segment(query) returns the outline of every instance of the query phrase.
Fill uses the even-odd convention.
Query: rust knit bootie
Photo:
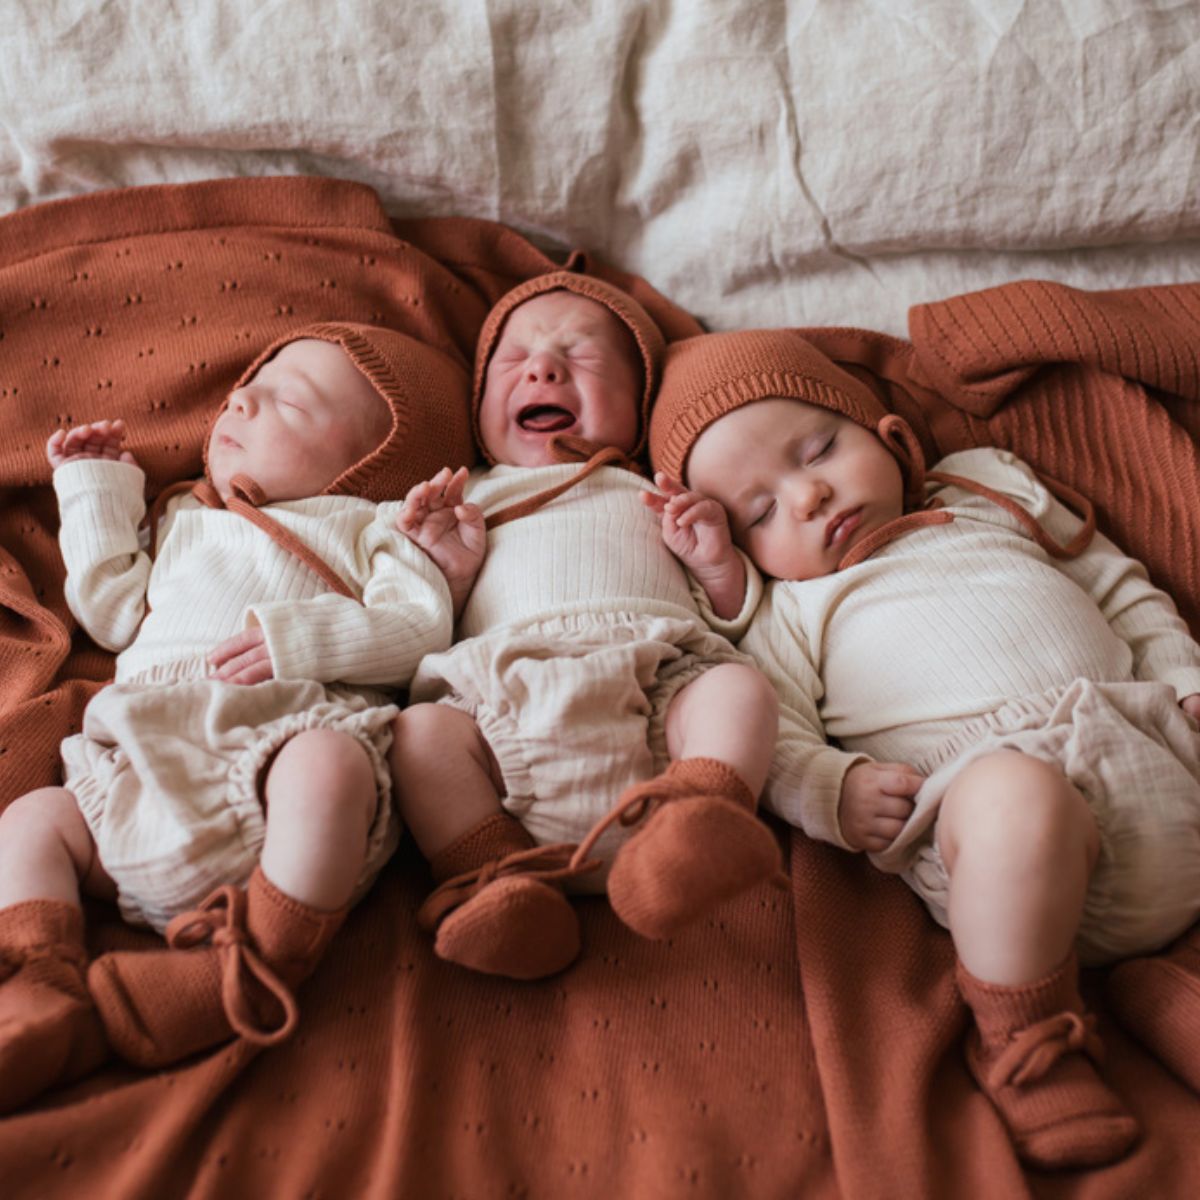
[[[165,1066],[238,1036],[265,1047],[286,1040],[295,1028],[299,1013],[291,991],[312,973],[348,910],[329,912],[308,907],[278,890],[257,867],[245,889],[227,885],[211,893],[197,910],[177,916],[166,929],[168,949],[144,952],[114,952],[95,959],[88,973],[88,984],[114,1051],[130,1062],[143,1067]]]
[[[627,789],[614,810],[600,825],[607,825],[615,818],[628,825],[646,818],[645,825],[617,850],[607,884],[612,908],[624,923],[646,938],[664,939],[747,889],[780,873],[781,855],[774,835],[754,814],[757,800],[734,769],[716,759],[692,758],[675,761],[658,777]]]
[[[968,1034],[966,1057],[972,1074],[1002,1116],[1022,1162],[1038,1168],[1077,1168],[1104,1165],[1122,1157],[1138,1137],[1138,1123],[1099,1075],[1095,1065],[1103,1057],[1103,1047],[1094,1029],[1095,1018],[1085,1014],[1077,986],[1077,966],[1073,955],[1055,971],[1037,982],[1014,987],[981,982],[957,964],[958,989],[975,1016],[975,1028]]]
[[[436,931],[435,952],[441,958],[479,972],[523,980],[539,979],[565,969],[578,955],[581,946],[578,916],[561,888],[566,880],[600,864],[572,865],[573,844],[537,847],[526,830],[508,813],[497,813],[481,821],[431,860],[431,870],[438,885],[419,910],[418,923],[427,933]]]
[[[23,901],[0,910],[0,1114],[11,1112],[54,1085],[69,1082],[97,1068],[109,1056],[104,1031],[84,983],[87,963],[83,937],[83,916],[79,906],[55,900]]]
[[[1111,1008],[1122,1026],[1195,1091],[1200,1094],[1200,928],[1194,928],[1163,954],[1130,960],[1114,967],[1108,976],[1106,992]]]

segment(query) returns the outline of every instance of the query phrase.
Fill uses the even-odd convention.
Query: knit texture
[[[488,554],[460,617],[458,631],[461,639],[515,624],[526,625],[541,618],[574,613],[630,613],[704,622],[732,640],[742,635],[761,594],[761,581],[754,569],[749,569],[747,597],[741,612],[727,622],[715,616],[707,597],[663,543],[660,520],[638,498],[647,481],[632,472],[604,466],[550,503],[527,515],[488,531]],[[471,474],[465,496],[487,515],[533,495],[547,486],[571,479],[579,469],[574,463],[535,468],[501,465]]]
[[[429,862],[430,871],[435,882],[441,883],[455,876],[475,870],[508,854],[532,848],[535,844],[532,838],[518,821],[507,813],[498,812],[478,823],[432,857]]]
[[[472,410],[474,432],[482,454],[493,462],[484,445],[478,424],[487,368],[508,316],[519,305],[534,297],[558,290],[565,290],[603,305],[628,329],[637,347],[641,362],[643,382],[639,439],[631,451],[633,457],[639,455],[646,444],[651,402],[657,389],[664,346],[663,333],[643,307],[630,293],[600,278],[565,270],[551,272],[522,283],[502,297],[489,313],[483,325],[476,350]]]
[[[111,657],[86,638],[73,638],[75,625],[65,605],[45,441],[54,428],[123,415],[129,431],[127,443],[146,473],[147,499],[172,482],[200,477],[204,439],[215,412],[252,357],[279,338],[314,323],[384,327],[413,338],[463,366],[471,362],[482,321],[494,302],[522,280],[552,270],[556,264],[524,239],[494,223],[452,218],[391,222],[371,189],[345,181],[303,177],[223,180],[102,192],[15,212],[0,220],[0,395],[9,435],[0,454],[0,614],[0,665],[6,685],[0,704],[0,804],[36,786],[57,782],[57,742],[78,728],[81,711],[100,683],[111,675]],[[686,334],[699,330],[695,322],[639,278],[590,262],[586,269],[634,295],[661,326]]]
[[[232,886],[222,908],[205,901],[207,926],[199,913],[182,914],[168,929],[169,949],[145,952],[114,952],[100,956],[90,966],[87,982],[113,1049],[129,1062],[148,1068],[168,1065],[229,1040],[237,1031],[271,1045],[290,1035],[296,1022],[291,992],[310,975],[345,918],[347,909],[329,912],[312,909],[277,889],[257,867],[246,886],[244,900]],[[198,925],[206,925],[194,944],[186,935]],[[279,982],[280,991],[262,975],[263,966]]]
[[[617,851],[608,882],[609,899],[616,914],[641,936],[666,939],[694,922],[719,911],[730,900],[774,877],[780,869],[780,854],[773,835],[755,816],[756,798],[735,770],[719,760],[697,757],[673,761],[660,776],[631,788],[617,804],[626,813],[621,820],[632,820],[642,811],[644,823]]]
[[[84,982],[86,960],[81,910],[75,905],[49,900],[31,900],[0,909],[0,1116],[14,1111],[53,1086],[69,1082],[97,1068],[109,1056],[106,1038]]]
[[[1020,1157],[1034,1167],[1049,1169],[1104,1165],[1123,1156],[1139,1135],[1138,1123],[1097,1073],[1104,1050],[1077,991],[1077,966],[1073,958],[1040,980],[1017,986],[1003,986],[977,980],[959,962],[956,973],[959,989],[976,1020],[967,1042],[967,1059],[974,1077],[997,1108],[1008,1127]]]
[[[1200,1096],[1200,934],[1192,931],[1162,954],[1130,960],[1117,965],[1108,977],[1106,995],[1115,1014],[1123,1027]]]
[[[302,992],[303,1028],[266,1056],[241,1042],[162,1074],[110,1069],[0,1123],[0,1174],[11,1197],[347,1195],[612,1196],[967,1196],[1001,1200],[1047,1191],[1080,1200],[1190,1194],[1200,1170],[1196,1100],[1116,1030],[1105,1029],[1110,1070],[1147,1124],[1141,1143],[1115,1167],[1046,1179],[1024,1175],[1002,1124],[969,1075],[961,1054],[967,1014],[955,987],[952,947],[905,886],[856,857],[793,833],[790,843],[792,897],[767,889],[738,898],[667,943],[639,939],[598,898],[578,902],[586,955],[548,982],[514,985],[439,963],[414,918],[430,880],[409,844],[355,911]],[[0,219],[1,394],[10,428],[0,455],[0,584],[5,713],[0,720],[0,798],[54,779],[58,744],[112,660],[74,632],[64,605],[43,447],[47,412],[84,420],[112,414],[104,377],[127,393],[168,354],[174,369],[140,394],[170,403],[132,447],[149,469],[151,490],[199,471],[203,428],[252,350],[233,333],[255,319],[276,334],[275,307],[292,304],[286,328],[316,320],[372,321],[371,311],[435,311],[466,358],[486,311],[506,290],[553,265],[517,234],[489,222],[427,219],[389,224],[369,191],[333,180],[245,180],[89,196]],[[1200,630],[1200,464],[1196,457],[1200,288],[1182,287],[1087,295],[1049,284],[1020,284],[931,306],[916,313],[918,346],[863,330],[807,330],[804,335],[914,426],[929,459],[995,439],[1097,500],[1104,530],[1146,562]],[[611,273],[673,338],[699,328],[641,281]],[[161,942],[123,927],[110,913],[95,924],[95,950],[161,948]],[[420,257],[428,277],[458,284],[452,303],[408,285],[398,268]],[[213,362],[228,333],[225,379],[198,396],[186,363]],[[198,246],[213,254],[212,291],[192,286],[187,270]],[[975,388],[991,409],[982,417],[956,405]],[[941,385],[927,372],[945,363]]]
[[[766,329],[704,335],[676,342],[668,349],[662,383],[650,424],[650,456],[653,467],[686,484],[688,457],[698,437],[721,417],[749,403],[770,398],[793,399],[840,414],[876,434],[897,460],[904,474],[906,504],[914,509],[924,502],[924,453],[920,442],[906,420],[890,410],[871,389],[830,360],[796,330]]]

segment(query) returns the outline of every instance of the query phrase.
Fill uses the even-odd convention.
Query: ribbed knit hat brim
[[[631,454],[635,457],[641,453],[646,443],[651,402],[658,384],[665,342],[661,331],[640,303],[625,291],[599,278],[564,270],[558,270],[528,280],[509,291],[495,304],[486,317],[477,344],[471,405],[471,425],[481,453],[492,462],[482,440],[479,419],[487,368],[501,334],[505,320],[516,307],[533,297],[557,290],[565,290],[602,304],[630,331],[639,351],[643,373],[643,384],[638,441]]]
[[[464,367],[445,353],[396,330],[375,326],[345,323],[317,323],[289,333],[268,346],[244,372],[232,390],[244,386],[260,367],[287,345],[300,339],[317,339],[340,345],[384,400],[392,413],[392,427],[380,446],[333,481],[323,494],[356,496],[378,502],[401,499],[413,485],[435,474],[443,466],[471,465],[477,460],[470,426],[469,379]],[[206,474],[208,445],[206,437],[205,450]]]

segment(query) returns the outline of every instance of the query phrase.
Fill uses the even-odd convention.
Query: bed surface
[[[69,282],[109,250],[110,220],[130,201],[97,196],[90,242],[78,226],[44,266],[31,249],[60,219],[39,204],[122,188],[229,176],[314,175],[358,180],[379,193],[312,192],[332,228],[289,285],[299,290],[335,243],[384,260],[394,232],[427,254],[466,289],[448,335],[465,350],[491,295],[550,264],[525,238],[554,253],[579,246],[642,278],[714,329],[765,324],[828,328],[819,344],[890,398],[927,413],[926,434],[944,448],[990,440],[1036,451],[1100,502],[1103,527],[1129,536],[1200,628],[1200,288],[1143,289],[1200,279],[1200,192],[1195,188],[1200,104],[1200,5],[1124,0],[699,1],[693,4],[495,0],[217,3],[57,0],[0,26],[0,219],[0,354],[0,413],[59,411],[41,362],[13,357],[40,299],[62,297],[85,329],[88,308]],[[949,943],[899,881],[783,830],[792,889],[752,894],[670,946],[648,946],[622,928],[601,900],[583,903],[586,958],[560,979],[529,987],[467,976],[435,960],[412,915],[429,882],[412,848],[402,850],[301,996],[305,1023],[293,1043],[262,1056],[239,1045],[156,1075],[114,1068],[0,1124],[0,1194],[23,1197],[299,1196],[540,1197],[1065,1197],[1188,1196],[1200,1174],[1199,1102],[1104,1018],[1101,978],[1087,978],[1110,1044],[1112,1077],[1148,1126],[1137,1154],[1106,1172],[1026,1175],[960,1059],[964,1014],[953,993]],[[63,626],[54,580],[51,507],[36,450],[0,449],[0,664],[0,779],[17,745],[52,764],[57,735],[105,675],[106,659]],[[1055,339],[1073,325],[1009,327],[1012,293],[919,309],[907,349],[909,307],[1021,278],[1142,292],[1078,311],[1113,321],[1082,364]],[[151,481],[158,484],[194,463],[202,417],[183,387]],[[1148,452],[1132,472],[1105,450],[1135,427]],[[16,684],[9,653],[33,645],[43,666]],[[137,939],[109,918],[96,925],[97,946]],[[1028,312],[1074,303],[1050,290]],[[1089,423],[1084,405],[1099,396],[1104,420]],[[228,345],[216,372],[235,371]]]

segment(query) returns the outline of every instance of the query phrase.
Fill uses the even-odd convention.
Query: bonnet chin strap
[[[579,471],[567,480],[510,505],[486,517],[486,526],[489,530],[513,520],[529,515],[542,507],[551,500],[571,489],[601,467],[611,465],[637,471],[635,463],[617,447],[600,445],[572,435],[554,435],[549,442],[551,451],[560,462],[583,462]]]
[[[275,520],[259,509],[267,499],[260,486],[248,476],[240,474],[231,479],[232,495],[226,502],[208,480],[176,482],[165,489],[155,499],[148,516],[151,558],[155,556],[158,524],[167,499],[188,489],[202,505],[214,509],[225,509],[245,518],[262,530],[282,549],[296,558],[318,575],[330,590],[353,600],[359,599],[354,590],[322,559],[301,540]]]
[[[906,504],[915,507],[871,533],[848,551],[838,563],[837,570],[842,570],[859,564],[890,542],[914,530],[953,521],[954,515],[942,510],[942,500],[938,497],[924,501],[925,480],[956,486],[987,499],[1011,515],[1052,558],[1063,560],[1076,557],[1088,546],[1095,532],[1095,508],[1087,498],[1065,484],[1036,472],[1041,481],[1051,493],[1082,515],[1084,524],[1074,538],[1064,546],[1055,541],[1035,517],[1014,500],[972,479],[939,471],[926,472],[921,446],[910,426],[896,414],[889,414],[880,421],[876,432],[901,463],[906,483]]]

